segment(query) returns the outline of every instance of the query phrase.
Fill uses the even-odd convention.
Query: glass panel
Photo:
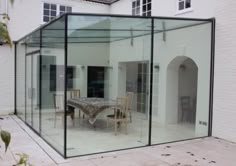
[[[25,46],[26,48],[24,41],[20,41],[17,45],[17,49],[16,66],[16,103],[17,115],[23,120],[25,120]]]
[[[69,16],[68,31],[68,74],[72,77],[67,77],[68,84],[67,99],[68,108],[75,118],[68,119],[67,128],[67,152],[68,156],[73,156],[107,151],[135,147],[143,146],[148,144],[148,129],[149,111],[148,107],[149,99],[149,76],[151,40],[150,31],[151,19],[108,17],[84,16]],[[115,101],[120,97],[126,98],[128,105],[123,117],[115,117],[117,111],[116,106],[120,106]],[[119,111],[123,113],[124,109],[119,109]],[[118,128],[116,133],[114,126]],[[75,126],[72,125],[74,120]]]
[[[27,56],[26,59],[26,121],[31,127],[32,125],[32,99],[31,101],[32,97],[32,87],[31,80],[32,82],[31,75],[32,77],[31,70],[32,65],[31,60],[31,56]]]
[[[65,26],[64,17],[50,24],[42,29],[42,51],[41,49],[42,59],[41,69],[42,77],[41,82],[42,86],[41,93],[41,104],[42,110],[41,108],[42,118],[42,134],[41,132],[42,137],[58,151],[62,154],[64,154],[64,57],[65,59],[64,52],[64,28]]]
[[[155,43],[154,48],[154,59],[153,82],[152,129],[152,144],[162,143],[187,139],[206,136],[208,135],[209,93],[211,50],[211,24],[208,23],[196,26],[187,27],[184,25],[192,24],[192,21],[162,20],[155,19],[155,28],[156,32],[154,38]],[[179,21],[178,27],[182,25],[184,27],[169,31],[167,28],[171,25],[176,25]],[[167,29],[166,32],[158,33],[158,29],[162,24],[162,29]],[[203,22],[196,23],[196,25]]]

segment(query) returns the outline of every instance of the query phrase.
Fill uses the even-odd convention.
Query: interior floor
[[[119,129],[117,135],[115,135],[114,130],[114,125],[110,121],[108,128],[106,118],[107,113],[99,116],[95,123],[95,127],[89,123],[87,119],[78,116],[78,111],[76,111],[75,126],[72,125],[71,117],[68,117],[67,122],[67,156],[75,156],[102,152],[135,147],[144,146],[148,144],[148,131],[149,123],[147,115],[142,113],[136,112],[132,112],[132,122],[128,122],[128,134],[125,133],[125,129],[122,124]],[[172,124],[164,125],[157,122],[152,122],[152,144],[166,143],[168,142],[181,140],[204,136],[195,133],[195,129],[194,124],[189,123],[185,122],[185,123]],[[44,138],[59,151],[63,153],[64,145],[64,131],[63,122],[61,117],[57,117],[56,123],[56,127],[54,126],[55,120],[55,115],[53,111],[42,113],[42,137]],[[39,123],[38,124],[36,115],[34,115],[34,128],[37,128]]]

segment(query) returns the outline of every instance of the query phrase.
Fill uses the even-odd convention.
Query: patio
[[[36,166],[38,165],[43,166],[75,166],[79,165],[88,166],[104,166],[108,165],[121,166],[119,165],[128,166],[221,166],[225,165],[230,166],[234,166],[236,162],[235,156],[236,152],[236,144],[211,137],[186,141],[167,144],[134,149],[94,155],[92,155],[76,158],[64,159],[47,144],[18,118],[15,116],[3,116],[4,120],[0,120],[0,124],[2,128],[11,132],[12,136],[12,140],[9,151],[4,155],[3,148],[0,149],[1,158],[1,166],[7,166],[15,164],[17,158],[16,153],[26,153],[30,155],[30,162]]]

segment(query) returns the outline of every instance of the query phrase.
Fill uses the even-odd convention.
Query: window
[[[65,13],[69,13],[72,12],[72,7],[61,5],[56,4],[44,3],[43,6],[43,22],[48,22],[54,18],[59,15],[61,15]]]
[[[55,4],[44,3],[43,10],[43,21],[46,22],[50,21],[51,20],[55,17],[56,17],[57,13],[57,5]]]
[[[60,5],[60,15],[64,14],[65,13],[71,13],[72,11],[72,7],[71,7]]]
[[[132,15],[140,15],[140,0],[136,0],[132,2]]]
[[[151,0],[143,0],[143,2],[142,9],[143,7],[142,11],[142,15],[145,16],[151,16]]]
[[[142,14],[144,16],[151,16],[151,0],[136,0],[132,1],[132,15],[140,15]]]
[[[191,0],[178,0],[178,11],[185,11],[187,9],[191,9]]]

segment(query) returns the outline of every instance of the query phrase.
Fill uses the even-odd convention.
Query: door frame
[[[30,81],[31,87],[32,89],[33,81],[33,76],[32,78],[33,72],[32,73],[33,65],[33,60],[32,56],[38,55],[40,58],[41,54],[41,50],[39,48],[38,50],[32,51],[25,54],[25,122],[29,124],[27,125],[30,125],[33,129],[37,131],[38,130],[34,128],[33,123],[34,125],[33,120],[33,101],[31,98],[30,104],[31,102],[30,106],[31,118],[31,122],[29,123],[27,122],[27,118],[28,119],[26,115],[27,105],[27,82],[26,84],[27,80],[27,57],[31,57],[30,61],[31,65],[30,63],[31,73],[30,72],[31,76],[31,80]],[[39,108],[39,131],[37,132],[40,132],[40,129],[41,113]],[[40,74],[41,72],[41,67],[39,70],[39,75],[42,75]],[[33,92],[31,89],[31,97],[33,93]],[[39,86],[40,88],[40,85]],[[40,89],[39,90],[40,92]]]

